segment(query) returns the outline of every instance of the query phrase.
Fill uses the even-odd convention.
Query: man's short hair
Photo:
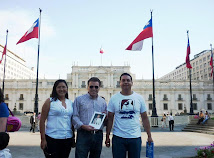
[[[99,78],[95,77],[91,77],[88,81],[88,86],[89,84],[89,82],[98,82],[100,87],[101,85],[101,80],[100,82]]]
[[[0,141],[1,139],[0,144],[0,150],[2,150],[6,148],[9,142],[10,137],[9,136],[6,132],[0,132]]]
[[[128,73],[123,73],[122,75],[121,73],[120,80],[121,81],[122,76],[126,76],[124,75],[130,76],[132,82],[132,76]]]

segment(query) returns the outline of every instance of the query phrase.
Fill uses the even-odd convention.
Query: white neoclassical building
[[[66,80],[68,84],[69,88],[69,98],[73,101],[76,97],[81,95],[87,93],[87,82],[89,78],[94,76],[99,78],[102,83],[99,95],[104,96],[107,102],[108,102],[111,96],[120,91],[119,80],[120,75],[124,72],[129,72],[133,77],[133,90],[140,94],[144,97],[148,110],[148,114],[151,114],[152,110],[152,80],[136,79],[134,74],[130,72],[130,66],[72,66],[72,71],[67,76]],[[158,115],[169,112],[178,113],[184,112],[185,108],[189,113],[190,107],[190,91],[189,80],[174,80],[169,80],[159,79],[155,81],[156,107]],[[33,111],[34,107],[34,102],[36,82],[34,79],[7,79],[5,82],[5,101],[8,105],[10,109],[15,108],[22,113],[25,111]],[[210,112],[214,113],[214,107],[213,82],[210,80],[193,80],[192,84],[193,104],[194,112],[198,112],[202,109],[208,110]],[[54,82],[58,79],[39,79],[38,89],[39,105],[39,111],[41,111],[41,108],[46,99],[50,96]]]

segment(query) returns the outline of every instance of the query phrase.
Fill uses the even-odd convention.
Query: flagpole
[[[37,64],[37,74],[36,83],[36,87],[35,102],[34,111],[36,114],[37,116],[38,112],[38,79],[39,65],[39,57],[40,43],[40,34],[41,20],[41,14],[42,10],[39,8],[40,13],[39,24],[39,29],[38,44],[38,49]]]
[[[190,111],[189,115],[194,115],[193,109],[192,98],[192,92],[191,79],[191,70],[189,67],[189,71],[190,85]],[[189,31],[187,31],[187,37],[189,40]]]
[[[5,52],[6,50],[5,55],[4,68],[3,82],[2,89],[2,93],[4,96],[4,89],[5,75],[5,71],[6,63],[6,59],[7,53],[6,55],[7,49],[6,47],[6,49]],[[8,31],[7,29],[6,34],[6,41],[5,48],[7,45]],[[4,53],[4,52],[3,51],[3,53]]]
[[[101,67],[102,65],[102,53],[101,55]]]
[[[156,108],[155,93],[155,85],[154,70],[154,55],[153,40],[153,36],[152,39],[152,63],[153,77],[153,106],[152,113],[152,117],[158,117],[157,114]],[[152,20],[152,10],[151,12],[151,22]]]

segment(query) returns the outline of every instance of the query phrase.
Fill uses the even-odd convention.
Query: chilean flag
[[[33,24],[32,26],[24,35],[17,43],[18,44],[24,42],[33,38],[38,38],[39,24],[39,17]]]
[[[142,50],[143,42],[144,39],[148,38],[153,37],[152,24],[152,20],[151,18],[145,26],[144,26],[143,30],[137,37],[126,49],[127,50],[135,51],[139,51]]]
[[[100,53],[103,54],[104,52],[103,48],[100,48]]]
[[[211,78],[213,74],[213,54],[211,49],[211,57],[210,61],[211,71]]]
[[[192,68],[191,64],[190,63],[189,57],[190,53],[190,47],[189,40],[189,36],[188,39],[187,49],[186,60],[186,67],[190,69]]]
[[[3,59],[3,56],[6,55],[7,46],[7,42],[6,44],[3,51],[1,60],[0,61],[0,65]]]

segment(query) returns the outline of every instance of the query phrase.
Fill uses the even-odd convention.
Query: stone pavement
[[[201,133],[182,132],[181,130],[184,126],[177,126],[174,131],[170,132],[168,128],[161,129],[160,127],[151,129],[155,147],[154,146],[155,158],[181,158],[194,157],[196,154],[195,148],[197,147],[210,145],[214,139],[214,135],[203,134]],[[30,133],[28,128],[21,128],[19,132],[10,133],[10,142],[8,147],[10,150],[13,158],[43,158],[44,156],[39,146],[40,142],[40,133],[38,132],[34,133]],[[103,143],[103,148],[101,158],[112,158],[111,148],[106,148]],[[145,158],[145,150],[146,140],[147,136],[145,132],[142,132],[142,145],[141,158]],[[75,149],[72,149],[70,156],[70,158],[74,158]],[[104,135],[105,137],[105,132]]]

